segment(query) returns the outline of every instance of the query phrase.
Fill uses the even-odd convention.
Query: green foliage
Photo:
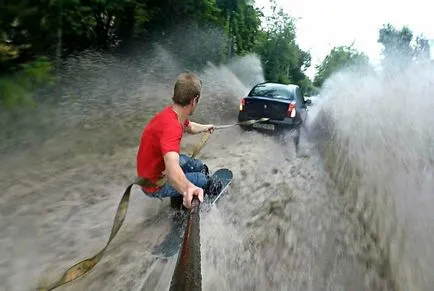
[[[414,40],[414,35],[410,28],[406,26],[403,27],[399,30],[390,24],[385,24],[379,31],[378,42],[383,45],[383,64],[386,69],[392,69],[392,67],[398,68],[402,68],[414,61],[421,62],[430,61],[430,46],[429,41],[422,36],[418,36]]]
[[[0,102],[7,108],[24,104],[33,104],[30,92],[51,80],[52,64],[39,56],[45,56],[58,61],[73,53],[89,49],[106,50],[128,44],[132,41],[146,39],[154,34],[161,35],[187,21],[196,29],[212,27],[226,32],[226,37],[217,37],[208,44],[186,44],[185,50],[193,46],[206,48],[210,52],[209,59],[214,62],[224,62],[229,57],[256,52],[261,58],[267,80],[285,83],[296,83],[306,90],[313,86],[303,71],[310,66],[310,54],[300,49],[295,40],[296,32],[294,19],[277,7],[276,2],[270,2],[274,13],[264,20],[262,12],[254,7],[253,1],[243,0],[58,0],[35,0],[10,2],[0,13],[0,65],[4,73],[0,80]],[[191,49],[188,66],[200,66],[206,63],[207,59],[194,56],[195,50]],[[207,42],[205,33],[192,32],[199,41]]]
[[[260,30],[260,20],[261,12],[257,10],[253,7],[249,5],[240,6],[238,13],[236,13],[234,21],[234,48],[237,55],[244,55],[250,52],[254,49],[256,41],[257,35]]]
[[[51,63],[47,57],[41,57],[30,63],[26,63],[21,65],[21,72],[25,77],[26,87],[33,87],[38,86],[42,84],[45,84],[53,80],[52,77],[51,72],[53,68]]]
[[[415,59],[417,60],[424,61],[430,61],[431,59],[430,50],[431,52],[430,43],[430,42],[422,36],[418,36],[416,39],[416,45],[415,45],[413,50]]]
[[[19,70],[7,76],[0,77],[0,103],[7,109],[11,109],[17,106],[35,106],[36,104],[32,97],[33,90],[44,84],[48,84],[53,81],[51,72],[52,70],[52,63],[47,58],[41,57],[32,62],[21,64]]]
[[[13,76],[14,77],[0,78],[0,95],[1,105],[7,109],[11,109],[17,106],[21,105],[28,106],[35,105],[28,90],[20,84],[20,78]]]
[[[299,85],[302,91],[305,96],[310,96],[314,95],[318,93],[318,89],[314,86],[312,81],[306,76],[304,79],[299,82]]]
[[[209,60],[213,62],[223,62],[235,55],[244,55],[253,52],[260,56],[267,81],[298,84],[306,94],[310,94],[335,72],[347,66],[368,63],[368,58],[349,46],[335,47],[319,66],[313,85],[304,72],[311,64],[310,53],[301,49],[296,42],[296,20],[279,8],[274,0],[270,1],[272,15],[265,18],[261,11],[255,8],[252,1],[246,0],[48,0],[35,0],[33,1],[8,1],[7,5],[3,4],[0,13],[0,64],[2,75],[0,81],[0,102],[5,106],[31,103],[31,91],[50,80],[53,63],[39,57],[44,56],[59,61],[70,54],[89,49],[107,50],[124,45],[136,40],[148,40],[153,35],[161,35],[187,21],[196,29],[212,27],[223,32],[227,35],[216,37],[211,42],[205,32],[191,32],[200,44],[185,44],[182,49],[191,51],[186,59],[189,67],[200,67]],[[413,61],[422,62],[430,61],[430,42],[422,36],[414,37],[413,32],[406,26],[399,30],[387,23],[379,31],[378,42],[383,45],[384,66],[388,66],[398,60],[403,66]],[[198,55],[191,47],[202,48],[209,52],[206,59]]]
[[[359,52],[350,46],[339,46],[333,48],[330,53],[326,56],[322,63],[316,66],[317,71],[313,82],[314,86],[321,87],[325,80],[330,77],[333,73],[350,66],[367,66],[369,63],[369,58],[363,53]]]
[[[261,56],[262,63],[265,73],[266,80],[273,82],[298,84],[303,91],[308,90],[311,82],[303,72],[310,66],[311,58],[310,53],[301,50],[295,40],[296,34],[295,20],[286,13],[273,2],[272,7],[273,14],[265,20],[265,29],[260,32],[255,50],[257,54]]]
[[[430,49],[430,42],[422,36],[417,36],[414,40],[414,35],[410,28],[404,26],[399,30],[390,24],[385,24],[378,32],[378,42],[383,45],[383,49],[382,53],[383,57],[382,66],[385,71],[391,71],[404,68],[412,62],[431,62]],[[368,57],[364,54],[357,51],[350,46],[340,46],[332,49],[320,65],[317,66],[317,72],[314,79],[314,86],[320,87],[324,82],[328,78],[334,73],[348,66],[357,65],[370,69]]]

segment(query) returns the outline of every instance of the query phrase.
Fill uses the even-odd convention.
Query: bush
[[[0,102],[5,109],[11,109],[20,106],[35,106],[36,104],[33,98],[33,93],[38,87],[49,84],[53,81],[52,68],[52,63],[45,56],[28,63],[21,64],[15,72],[6,76],[0,77]]]

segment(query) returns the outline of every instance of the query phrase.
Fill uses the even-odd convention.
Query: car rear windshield
[[[284,85],[257,85],[257,86],[253,88],[249,94],[249,96],[254,97],[252,96],[263,97],[281,99],[283,99],[294,100],[295,98],[293,91],[288,87]]]

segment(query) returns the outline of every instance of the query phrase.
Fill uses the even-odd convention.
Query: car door
[[[300,118],[302,122],[305,122],[307,115],[307,110],[306,105],[304,101],[304,97],[302,95],[300,88],[296,88],[296,108],[297,110],[300,114]]]

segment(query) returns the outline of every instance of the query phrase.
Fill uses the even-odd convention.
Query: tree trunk
[[[56,60],[57,62],[56,65],[58,71],[60,68],[61,61],[62,55],[62,43],[63,23],[63,0],[58,0],[59,9],[58,18],[57,38],[56,53]]]

